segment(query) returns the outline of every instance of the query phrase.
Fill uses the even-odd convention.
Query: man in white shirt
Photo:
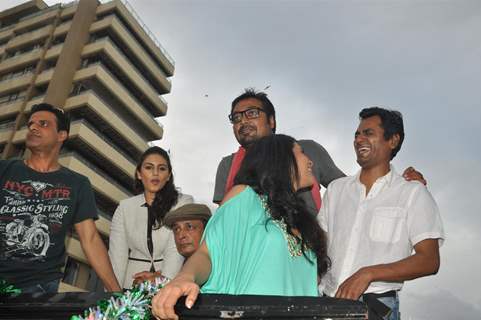
[[[318,218],[321,225],[328,235],[328,254],[331,259],[332,267],[322,279],[321,288],[326,295],[350,299],[363,299],[370,307],[370,318],[376,316],[380,319],[399,319],[399,302],[397,293],[402,287],[403,281],[438,273],[440,263],[439,246],[443,242],[444,234],[438,207],[426,187],[417,181],[407,181],[395,171],[390,162],[400,149],[404,138],[404,132],[402,116],[399,112],[374,107],[365,109],[360,112],[360,124],[355,133],[354,147],[361,170],[354,176],[341,178],[331,182],[323,198],[323,205]]]

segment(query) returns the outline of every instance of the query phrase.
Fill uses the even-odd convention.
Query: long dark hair
[[[155,223],[152,224],[154,229],[160,228],[163,224],[164,217],[178,201],[179,193],[175,187],[170,158],[167,152],[159,146],[154,146],[147,149],[141,156],[136,167],[134,189],[138,192],[144,192],[144,187],[141,180],[137,176],[137,172],[140,172],[143,163],[148,156],[154,154],[158,154],[166,160],[170,177],[164,186],[155,195],[151,208],[153,210],[154,214]]]
[[[294,187],[294,182],[299,180],[299,172],[293,150],[296,140],[289,136],[278,134],[274,134],[261,138],[249,147],[238,173],[234,181],[235,184],[242,184],[249,185],[257,194],[267,197],[267,203],[272,219],[283,220],[286,224],[288,233],[297,238],[301,245],[304,256],[310,261],[303,248],[308,247],[316,254],[318,275],[322,276],[330,266],[330,261],[327,255],[327,244],[326,235],[319,225],[315,217],[309,213],[303,200],[298,196]],[[298,230],[300,237],[293,233],[293,228]]]

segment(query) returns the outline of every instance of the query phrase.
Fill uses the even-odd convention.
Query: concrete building
[[[25,156],[26,118],[33,104],[47,102],[69,111],[72,118],[70,137],[63,147],[60,159],[61,164],[88,177],[93,185],[100,216],[96,226],[107,241],[109,230],[109,221],[119,201],[134,194],[132,188],[136,159],[148,146],[149,141],[161,139],[164,130],[153,118],[166,115],[167,104],[160,95],[168,93],[171,88],[170,78],[174,71],[174,62],[139,18],[128,2],[119,0],[109,1],[83,0],[49,6],[40,0],[33,0],[0,12],[0,151],[2,158],[21,157]],[[77,237],[73,234],[66,239],[68,256],[61,290],[99,290],[102,286],[88,265]]]

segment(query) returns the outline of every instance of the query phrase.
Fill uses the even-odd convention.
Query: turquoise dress
[[[311,251],[306,251],[310,261],[303,255],[294,257],[289,253],[287,242],[281,229],[271,220],[266,223],[269,217],[263,207],[259,197],[252,188],[246,187],[243,191],[222,205],[208,223],[204,235],[204,240],[208,248],[212,264],[212,269],[208,279],[201,289],[201,293],[244,294],[293,296],[318,296],[317,283],[317,266],[315,254]]]

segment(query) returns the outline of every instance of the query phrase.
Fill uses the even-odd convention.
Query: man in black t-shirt
[[[27,124],[28,130],[25,146],[31,151],[31,156],[25,160],[0,160],[0,278],[20,288],[24,293],[33,292],[57,292],[65,257],[65,237],[68,230],[73,225],[79,237],[84,253],[109,292],[121,290],[115,278],[105,246],[93,222],[97,217],[95,201],[89,180],[84,176],[61,166],[58,161],[59,153],[63,142],[67,139],[70,122],[64,111],[45,103],[32,106],[32,112]]]

